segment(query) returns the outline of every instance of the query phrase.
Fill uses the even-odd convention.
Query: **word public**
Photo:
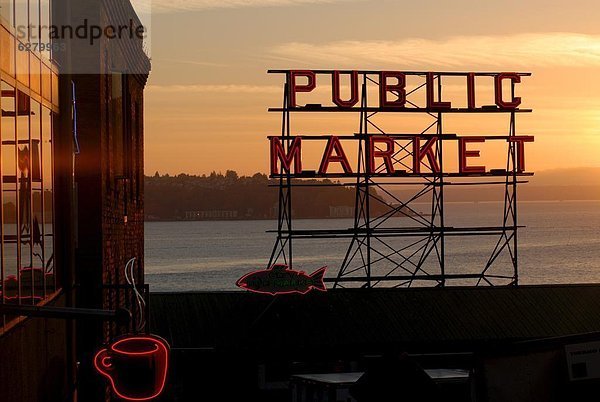
[[[515,110],[521,103],[521,99],[513,94],[503,94],[503,86],[506,82],[513,86],[522,82],[520,77],[529,75],[529,73],[503,72],[497,73],[483,73],[467,72],[463,73],[451,72],[430,72],[372,71],[355,71],[323,70],[319,71],[307,70],[273,70],[270,72],[283,72],[287,73],[288,99],[288,107],[297,108],[297,93],[311,93],[318,85],[317,76],[331,75],[331,100],[338,108],[347,109],[356,106],[359,102],[359,92],[360,76],[369,78],[369,82],[376,82],[379,88],[378,107],[382,109],[415,109],[415,105],[407,100],[407,95],[414,91],[407,92],[407,76],[417,76],[425,78],[426,104],[421,109],[432,111],[448,110],[453,108],[451,102],[435,98],[435,87],[441,84],[443,77],[466,77],[466,90],[467,110],[477,110],[476,101],[476,77],[481,76],[494,78],[494,99],[496,108],[504,110]],[[348,94],[343,99],[340,81],[342,76],[348,76],[350,89]]]

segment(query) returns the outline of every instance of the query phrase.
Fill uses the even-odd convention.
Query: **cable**
[[[146,324],[144,314],[144,308],[146,303],[143,297],[138,290],[135,281],[134,273],[134,269],[136,257],[133,257],[126,263],[124,271],[127,283],[131,286],[135,294],[139,312],[137,323],[136,332],[141,332]]]

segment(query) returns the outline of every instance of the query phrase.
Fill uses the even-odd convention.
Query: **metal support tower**
[[[444,133],[443,118],[445,114],[467,112],[463,109],[420,110],[413,98],[426,89],[426,81],[405,94],[407,106],[432,118],[420,132],[404,134],[395,118],[389,129],[384,129],[383,124],[376,121],[378,115],[389,115],[399,111],[370,107],[368,101],[368,84],[380,85],[372,76],[377,72],[363,72],[360,94],[360,107],[344,110],[313,105],[302,107],[290,107],[287,81],[284,90],[283,107],[269,110],[282,113],[281,142],[287,153],[294,137],[290,127],[291,112],[329,112],[354,111],[360,114],[359,130],[351,138],[358,141],[357,163],[354,181],[341,184],[355,187],[354,225],[346,229],[293,230],[292,188],[303,184],[301,178],[281,168],[277,176],[279,189],[277,237],[268,266],[280,262],[292,266],[294,239],[348,238],[349,244],[335,276],[325,279],[337,287],[366,287],[385,286],[392,287],[464,285],[518,285],[517,222],[517,185],[524,182],[518,178],[532,174],[517,170],[518,152],[517,143],[508,140],[516,135],[516,114],[530,109],[501,110],[490,108],[478,111],[492,113],[508,113],[510,117],[508,134],[493,138],[509,142],[505,169],[468,176],[444,172],[444,143],[457,140],[457,135]],[[501,223],[496,226],[446,226],[444,189],[449,186],[474,186],[478,185],[500,185],[504,187],[504,202]],[[464,272],[458,267],[449,267],[447,263],[447,239],[458,237],[470,242],[481,236],[490,236],[497,239],[486,263],[476,272]],[[394,140],[395,151],[392,157],[395,165],[404,169],[391,176],[384,174],[386,167],[383,162],[370,171],[369,137],[374,135]],[[420,162],[424,173],[416,172],[412,162],[415,150],[432,138],[437,139],[432,147],[433,159],[425,158]],[[443,86],[439,74],[433,77],[437,90],[437,101],[441,103]],[[508,255],[510,267],[498,267],[502,256]],[[400,198],[393,189],[404,188],[404,195],[410,190],[411,195]],[[301,136],[307,140],[323,139],[327,136]],[[425,80],[426,73],[412,73]],[[515,86],[512,82],[512,93],[514,97]],[[433,164],[440,168],[435,172]],[[403,217],[400,221],[393,217]]]

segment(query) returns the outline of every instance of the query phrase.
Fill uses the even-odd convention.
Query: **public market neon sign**
[[[362,111],[370,113],[383,112],[402,112],[435,114],[446,113],[486,113],[518,111],[523,99],[515,95],[515,88],[528,73],[503,72],[497,73],[484,73],[371,71],[305,70],[274,70],[273,73],[286,73],[287,106],[281,111],[326,111],[335,112]],[[288,176],[293,177],[352,177],[358,175],[353,170],[344,145],[351,141],[365,141],[366,173],[373,176],[386,177],[409,176],[432,176],[441,174],[455,176],[474,176],[490,174],[503,169],[489,169],[477,160],[481,155],[483,143],[490,141],[503,141],[516,147],[515,173],[525,173],[525,143],[534,142],[534,137],[527,135],[496,136],[492,135],[460,136],[452,134],[392,134],[376,135],[367,135],[327,136],[270,136],[270,177]],[[450,100],[443,100],[440,91],[445,77],[463,77],[466,83],[464,94],[466,107],[455,107]],[[312,104],[299,105],[298,94],[309,97],[317,87],[321,76],[330,76],[331,105]],[[453,172],[444,171],[436,151],[441,140],[457,141],[457,169]],[[308,169],[302,163],[303,144],[309,140],[323,141],[322,156],[319,166],[313,166]],[[493,80],[494,105],[478,105],[476,95],[476,77],[486,77]],[[375,104],[368,104],[366,100],[359,105],[360,92],[375,84],[378,88]],[[426,91],[422,105],[408,100],[408,95],[422,88]],[[407,77],[416,76],[424,82],[415,88],[407,88]],[[404,151],[410,158],[399,163],[397,154]],[[341,81],[344,75],[350,87],[342,89]],[[336,166],[337,172],[332,172],[331,166]]]

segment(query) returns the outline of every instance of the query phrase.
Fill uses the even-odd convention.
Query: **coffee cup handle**
[[[108,372],[112,367],[111,358],[108,354],[106,347],[98,352],[95,356],[94,360],[94,364],[98,372],[106,377],[110,377]]]

